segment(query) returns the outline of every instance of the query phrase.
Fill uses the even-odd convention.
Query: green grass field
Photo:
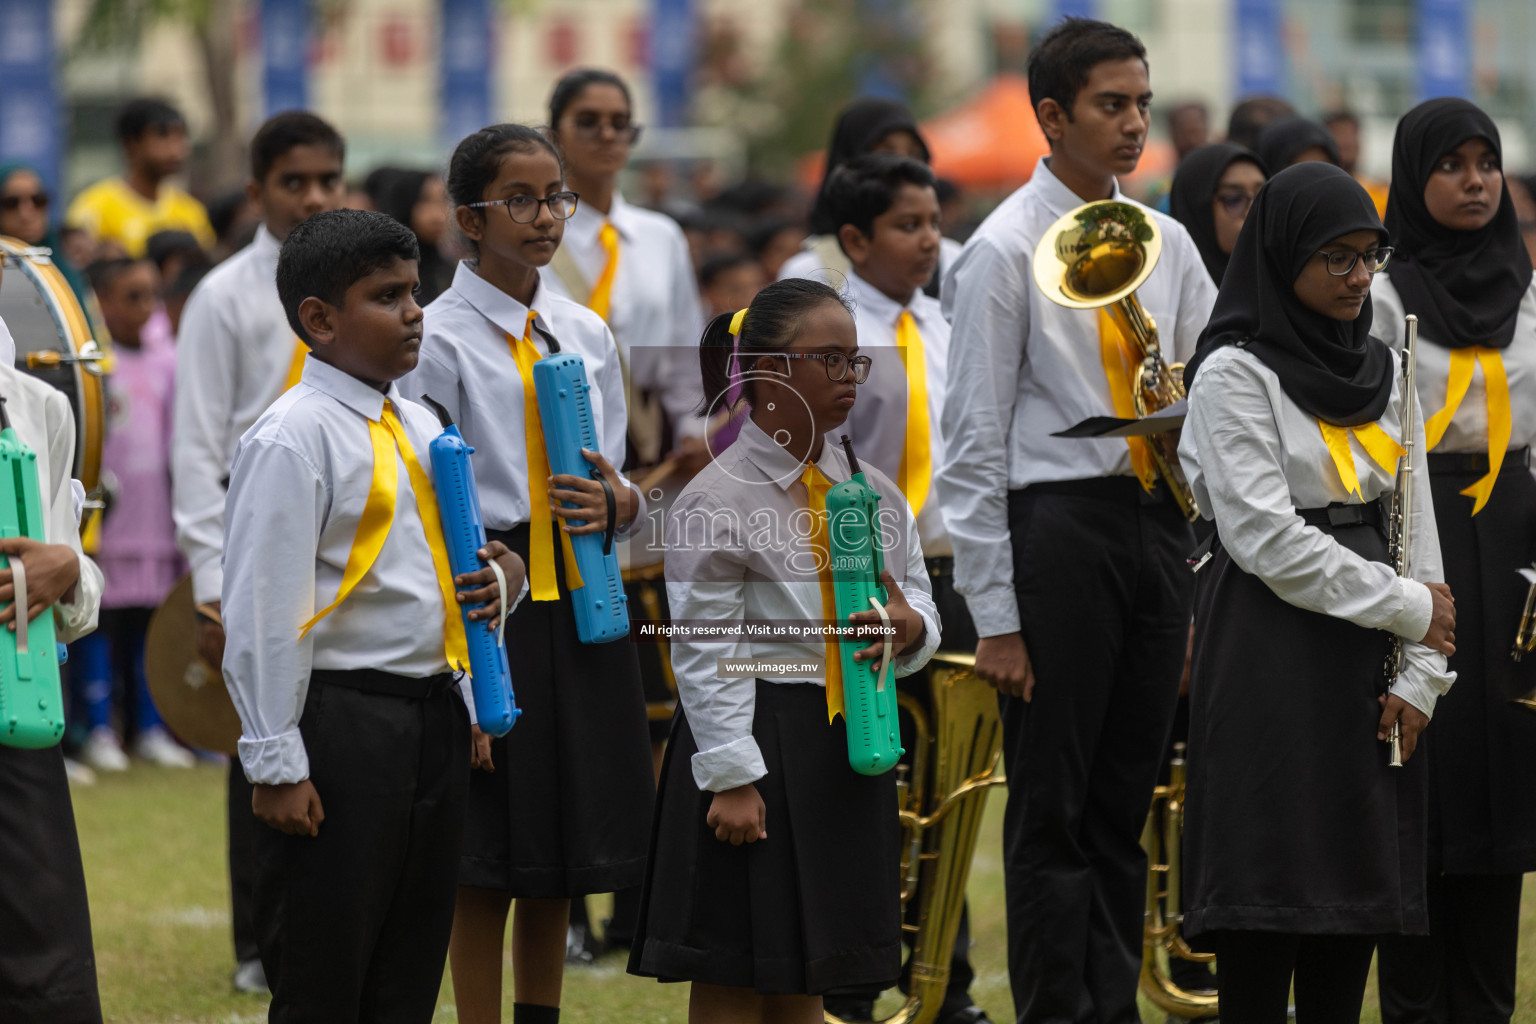
[[[234,994],[228,981],[232,966],[224,843],[224,770],[205,766],[186,772],[136,765],[128,775],[106,776],[95,786],[73,791],[89,887],[103,1006],[108,1021],[132,1024],[253,1024],[266,1020],[266,1000]],[[686,988],[626,976],[621,957],[607,957],[594,966],[566,973],[563,1019],[576,1024],[686,1024]],[[1012,1022],[1005,958],[1000,841],[1002,793],[994,794],[972,873],[971,888],[977,979],[973,993],[998,1024]],[[1536,1024],[1536,880],[1534,876],[1525,893],[1517,1023]],[[436,1022],[455,1021],[451,989],[445,978]],[[1373,984],[1363,1021],[1377,1023]],[[1162,1015],[1147,1007],[1143,1015],[1146,1024],[1162,1024]],[[506,999],[506,1019],[510,1020],[511,996]]]

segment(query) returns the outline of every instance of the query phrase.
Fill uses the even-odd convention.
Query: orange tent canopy
[[[1025,77],[1015,74],[1002,74],[993,79],[980,93],[962,105],[919,125],[931,151],[934,173],[966,188],[987,191],[1007,191],[1028,181],[1039,158],[1050,152],[1035,117]]]

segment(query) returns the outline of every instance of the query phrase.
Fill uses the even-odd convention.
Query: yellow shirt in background
[[[68,207],[65,224],[80,228],[99,240],[119,244],[131,258],[139,258],[145,254],[146,241],[151,235],[164,230],[180,230],[192,233],[206,250],[215,243],[215,235],[203,205],[189,194],[169,185],[162,185],[154,202],[145,199],[120,177],[113,176],[83,190]]]

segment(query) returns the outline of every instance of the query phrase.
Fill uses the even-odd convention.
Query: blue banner
[[[1054,0],[1054,13],[1052,24],[1066,17],[1098,18],[1100,14],[1099,9],[1099,0]]]
[[[696,48],[696,22],[693,0],[653,0],[650,42],[652,80],[657,110],[656,120],[661,127],[678,127],[687,124],[691,95],[690,87]]]
[[[440,127],[443,143],[449,147],[455,146],[459,140],[492,123],[492,101],[493,85],[491,0],[441,0],[440,67]]]
[[[1281,0],[1236,0],[1233,13],[1235,67],[1234,76],[1235,98],[1239,100],[1258,95],[1285,95],[1286,62],[1281,7]]]
[[[36,168],[56,201],[54,205],[55,217],[62,211],[63,118],[56,78],[52,5],[34,0],[0,0],[0,100],[0,161],[21,160]]]
[[[1471,48],[1466,0],[1417,0],[1418,96],[1419,101],[1445,96],[1468,97],[1471,93]]]
[[[310,19],[310,0],[261,0],[260,23],[262,42],[263,72],[262,80],[265,116],[269,117],[284,110],[308,108],[307,84]]]

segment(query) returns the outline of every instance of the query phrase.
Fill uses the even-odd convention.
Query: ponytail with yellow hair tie
[[[734,314],[729,326],[729,334],[739,341],[740,333],[743,325],[744,319],[748,311],[748,307],[743,307]]]

